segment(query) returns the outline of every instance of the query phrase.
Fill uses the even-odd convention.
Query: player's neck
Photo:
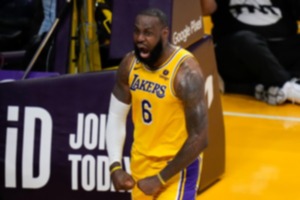
[[[157,66],[157,69],[161,68],[163,65],[169,58],[174,52],[176,49],[177,48],[169,43],[167,43],[164,48],[162,55],[159,60],[155,63],[155,66]]]

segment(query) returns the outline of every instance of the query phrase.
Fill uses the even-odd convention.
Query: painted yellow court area
[[[213,185],[198,196],[197,200],[215,200],[219,199],[224,200],[300,200],[300,105],[287,104],[279,106],[272,106],[256,100],[250,97],[239,95],[226,94],[222,96],[221,94],[226,135],[226,171],[223,177],[217,183]]]

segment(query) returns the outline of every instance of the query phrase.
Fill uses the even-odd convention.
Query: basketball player
[[[116,190],[132,190],[132,200],[150,200],[154,199],[161,200],[195,200],[201,171],[201,159],[200,155],[207,145],[207,107],[204,96],[204,78],[198,62],[190,52],[177,46],[170,44],[168,40],[169,32],[166,15],[159,9],[148,9],[138,14],[135,21],[134,40],[135,49],[124,57],[117,72],[117,80],[111,96],[107,128],[107,146],[110,163],[111,177]],[[125,127],[126,117],[131,106],[134,126],[134,139],[131,152],[131,175],[125,172],[121,165],[122,152],[125,138]]]

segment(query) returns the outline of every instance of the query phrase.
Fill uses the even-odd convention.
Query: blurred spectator
[[[42,0],[43,11],[44,13],[44,18],[38,33],[38,35],[42,35],[44,33],[49,31],[56,18],[56,7],[57,3],[56,0]]]
[[[40,24],[38,31],[32,37],[26,48],[26,53],[23,60],[23,69],[26,69],[30,63],[37,52],[38,48],[40,48],[41,45],[43,40],[48,32],[51,28],[56,18],[57,2],[56,0],[39,0],[42,8],[43,14],[43,18],[42,16],[43,21]],[[37,60],[34,61],[34,65],[32,68],[33,71],[52,71],[51,67],[53,58],[53,48],[54,42],[53,37],[49,39],[48,39],[46,43],[42,48],[42,50],[40,54],[37,59]]]
[[[218,69],[225,83],[225,92],[246,94],[254,96],[258,99],[274,105],[281,104],[287,101],[291,101],[296,103],[300,103],[300,87],[298,79],[300,76],[300,36],[297,32],[298,27],[297,22],[300,18],[300,0],[216,0],[218,8],[212,15],[213,28],[212,32],[216,47],[216,54]]]
[[[216,1],[214,0],[201,0],[202,15],[205,16],[211,15],[216,9],[217,7]]]

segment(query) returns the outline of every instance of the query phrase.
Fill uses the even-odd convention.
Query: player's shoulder
[[[196,62],[197,62],[197,60],[192,52],[185,48],[179,47],[180,46],[175,46],[175,49],[177,50],[175,50],[177,58],[179,58],[184,61],[187,60],[192,60]]]
[[[197,58],[190,52],[186,50],[185,49],[185,53],[183,57],[182,61],[180,65],[182,65],[179,67],[186,67],[191,69],[196,68],[200,68],[200,65]]]
[[[197,76],[202,75],[202,70],[198,60],[191,52],[185,49],[182,50],[185,52],[185,53],[183,57],[182,62],[181,62],[177,73],[180,75],[176,77],[178,77],[185,78],[187,74],[197,74]],[[184,76],[179,76],[182,75]]]
[[[119,71],[129,71],[131,67],[132,63],[135,59],[135,57],[134,52],[128,52],[123,58],[121,61],[120,65],[119,66]]]
[[[123,58],[121,62],[121,65],[130,65],[130,63],[134,60],[135,56],[134,52],[130,51],[132,52],[128,52]]]

